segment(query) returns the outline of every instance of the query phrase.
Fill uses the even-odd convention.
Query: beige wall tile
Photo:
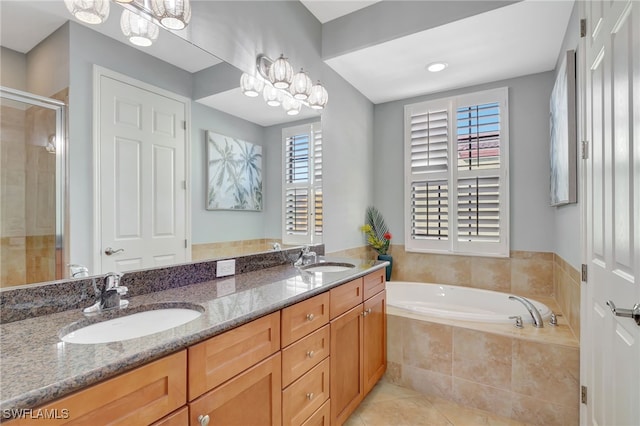
[[[479,257],[471,257],[471,286],[474,287],[497,291],[509,292],[511,287],[511,259],[506,259]]]
[[[552,345],[514,339],[513,348],[512,392],[536,398],[557,404],[572,407],[578,404],[579,386],[579,348],[573,348],[557,345]]]
[[[402,379],[400,384],[427,395],[431,395],[450,400],[453,397],[452,376],[405,365],[402,366]]]
[[[453,368],[453,376],[474,382],[510,391],[511,387],[512,361],[512,339],[504,336],[464,329],[455,327],[453,335],[454,347]]]
[[[492,412],[502,416],[510,417],[511,413],[511,393],[505,390],[483,385],[454,377],[453,380],[453,400],[458,403],[468,407],[476,408]]]
[[[440,324],[418,321],[408,321],[408,326],[403,328],[402,341],[403,352],[402,364],[411,366],[444,374],[451,375],[452,371],[452,327]]]
[[[403,359],[403,328],[408,327],[408,320],[401,316],[387,314],[387,361],[402,363]]]
[[[511,291],[516,294],[527,296],[540,296],[553,297],[554,286],[553,285],[553,260],[548,260],[535,258],[525,259],[516,258],[511,260]]]

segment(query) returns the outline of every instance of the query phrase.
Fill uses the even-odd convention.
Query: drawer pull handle
[[[370,314],[371,314],[372,310],[373,309],[369,308],[365,310],[363,310],[365,311],[361,314],[365,317]]]
[[[312,313],[308,313],[310,314],[307,314],[306,318],[308,321],[312,321],[314,319],[314,315]]]
[[[210,419],[209,415],[201,415],[198,417],[198,421],[200,425],[201,426],[207,426],[209,423]]]
[[[309,358],[313,358],[314,356],[315,355],[313,350],[307,352],[307,357]]]
[[[306,396],[308,400],[312,400],[314,396],[314,394],[312,393],[307,393]]]

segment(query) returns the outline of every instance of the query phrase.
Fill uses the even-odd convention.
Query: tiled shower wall
[[[558,255],[554,253],[554,278],[555,298],[571,327],[575,335],[579,338],[580,334],[581,279],[579,271],[573,267]]]

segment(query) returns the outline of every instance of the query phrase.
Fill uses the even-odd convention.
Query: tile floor
[[[492,414],[481,410],[464,407],[443,399],[422,394],[409,389],[392,384],[383,379],[375,387],[343,426],[413,426],[432,425],[455,426],[474,426],[478,425],[497,426],[526,426],[526,424]]]

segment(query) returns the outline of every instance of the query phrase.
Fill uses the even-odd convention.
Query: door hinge
[[[183,130],[187,130],[187,125],[186,121],[183,120],[182,123]]]
[[[580,20],[580,37],[582,38],[586,37],[587,33],[587,22],[584,18]]]
[[[587,274],[587,266],[586,264],[582,264],[581,267],[581,281],[586,283],[588,275]]]
[[[186,238],[184,241],[184,248],[188,248],[188,241]]]
[[[187,185],[186,181],[182,181],[182,187],[185,191],[187,189]]]
[[[583,404],[587,404],[587,387],[585,386],[581,386],[581,403]]]
[[[584,139],[581,143],[581,158],[583,159],[587,159],[589,158],[588,153],[589,142],[585,140]]]

